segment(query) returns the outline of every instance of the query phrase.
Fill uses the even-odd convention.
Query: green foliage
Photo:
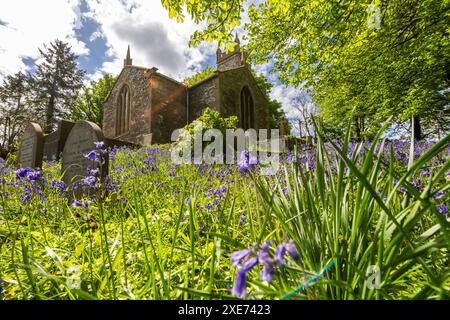
[[[120,149],[110,163],[110,183],[117,186],[107,193],[100,191],[101,197],[85,197],[91,202],[85,207],[71,207],[63,189],[61,193],[49,182],[60,177],[60,163],[44,164],[43,173],[47,183],[37,181],[43,193],[32,193],[28,203],[21,198],[26,186],[34,190],[33,183],[17,186],[13,168],[0,167],[1,178],[9,183],[0,183],[0,270],[4,299],[230,299],[227,287],[232,287],[236,272],[230,261],[231,253],[271,239],[280,244],[287,237],[295,240],[301,257],[297,262],[287,257],[285,267],[279,269],[273,282],[259,281],[259,270],[252,270],[248,275],[248,299],[277,299],[292,291],[319,273],[331,261],[337,257],[336,265],[311,285],[290,298],[297,299],[449,299],[449,218],[438,211],[437,206],[449,201],[450,178],[446,172],[450,169],[449,136],[422,152],[400,171],[396,169],[400,162],[394,156],[394,148],[386,148],[379,134],[372,144],[353,144],[349,142],[350,133],[341,144],[325,144],[323,134],[319,128],[316,149],[310,149],[298,154],[297,163],[283,163],[277,175],[263,176],[255,172],[244,176],[232,165],[174,165],[166,160],[167,149],[146,147],[138,151]],[[380,289],[367,288],[367,270],[370,265],[377,265],[381,271]],[[208,118],[215,118],[214,112],[208,112]]]
[[[268,81],[266,77],[262,74],[258,75],[254,74],[254,77],[256,81],[258,86],[261,90],[264,95],[269,102],[268,105],[269,125],[271,129],[278,129],[281,117],[286,119],[286,113],[282,110],[282,106],[280,102],[274,99],[270,99],[270,92],[273,86],[273,84]],[[290,130],[291,128],[287,120],[285,123],[285,130],[286,134],[290,134]]]
[[[212,109],[207,106],[203,111],[202,115],[195,120],[184,127],[182,131],[175,144],[179,147],[186,146],[184,145],[189,144],[190,151],[194,149],[193,148],[194,138],[196,134],[201,134],[202,138],[205,131],[209,129],[216,129],[220,130],[224,138],[226,135],[226,129],[236,129],[238,125],[238,118],[235,116],[231,116],[227,118],[223,118],[218,111]],[[203,147],[207,146],[205,144]]]
[[[88,120],[101,125],[103,118],[103,104],[114,85],[117,79],[118,78],[108,74],[105,74],[100,80],[96,81],[95,80],[91,81],[89,87],[84,87],[81,94],[78,97],[71,111],[70,118],[75,121],[80,120]]]
[[[85,72],[78,69],[77,62],[77,57],[72,51],[70,46],[66,43],[59,40],[54,40],[49,46],[45,45],[43,50],[39,49],[43,61],[36,66],[37,71],[33,77],[34,104],[37,111],[40,112],[45,120],[44,130],[48,132],[52,131],[58,119],[67,115],[71,107],[74,103],[78,93],[82,86],[82,82]]]
[[[20,72],[15,74],[6,76],[3,82],[0,86],[0,157],[6,158],[6,156],[15,150],[15,146],[18,141],[19,136],[27,122],[31,120],[38,121],[37,116],[34,110],[30,110],[29,106],[31,103],[32,92],[31,83],[31,77]]]
[[[215,74],[216,70],[216,69],[210,66],[206,66],[203,70],[190,77],[186,78],[183,82],[186,86],[191,87],[210,77]]]
[[[352,117],[357,137],[373,135],[384,120],[391,116],[399,123],[403,123],[413,116],[421,121],[426,133],[444,133],[450,129],[450,98],[448,66],[450,62],[449,19],[450,3],[446,0],[413,0],[375,1],[370,4],[360,0],[342,1],[327,1],[268,0],[249,5],[248,12],[250,22],[244,26],[248,32],[248,51],[252,53],[253,62],[257,64],[275,60],[275,68],[280,74],[280,79],[286,84],[313,86],[314,102],[330,126],[342,126]],[[206,22],[204,29],[192,35],[192,43],[197,44],[200,40],[226,42],[230,41],[232,30],[240,25],[243,11],[242,1],[216,1],[208,2],[185,0],[162,0],[172,16],[181,17],[183,6],[196,22]]]

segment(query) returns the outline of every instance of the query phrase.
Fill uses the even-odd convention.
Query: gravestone
[[[19,149],[18,162],[20,167],[31,167],[33,168],[42,166],[43,150],[43,139],[44,141],[43,131],[39,124],[30,122],[25,129]]]
[[[106,156],[105,163],[101,165],[97,162],[91,161],[84,156],[96,148],[94,142],[99,141],[104,141],[104,136],[99,126],[92,122],[83,120],[75,123],[67,138],[62,155],[62,161],[63,181],[68,184],[74,184],[82,178],[88,175],[87,168],[98,169],[103,177],[107,175],[108,165]]]
[[[52,161],[59,160],[60,156],[63,151],[67,138],[71,130],[75,124],[74,122],[66,120],[60,120],[58,124],[57,130],[45,136],[43,156],[44,160]]]

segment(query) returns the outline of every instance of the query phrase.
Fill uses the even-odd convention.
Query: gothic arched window
[[[250,128],[254,128],[254,111],[253,100],[250,91],[248,87],[244,87],[241,92],[240,97],[240,127],[246,130]]]
[[[129,130],[131,111],[130,90],[128,86],[124,85],[121,90],[119,94],[117,107],[116,120],[116,135],[121,135]]]

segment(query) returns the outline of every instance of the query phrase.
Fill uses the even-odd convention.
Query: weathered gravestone
[[[75,123],[67,138],[62,155],[62,161],[63,181],[68,184],[73,184],[79,181],[88,175],[88,168],[95,169],[99,169],[99,174],[103,177],[107,175],[108,165],[107,160],[107,156],[104,157],[104,163],[93,161],[86,157],[87,154],[96,149],[95,142],[100,141],[104,142],[104,136],[99,126],[91,122],[82,120]],[[99,158],[99,152],[97,152],[97,158]]]
[[[33,167],[33,168],[42,166],[43,150],[43,139],[44,141],[43,131],[39,124],[30,122],[25,129],[19,149],[18,161],[19,167]]]
[[[63,151],[66,141],[71,130],[75,124],[74,122],[66,120],[60,120],[58,124],[57,130],[45,136],[43,156],[44,160],[52,161],[59,160],[60,156]]]

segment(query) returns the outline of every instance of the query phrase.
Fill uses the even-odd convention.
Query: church
[[[157,68],[145,68],[132,65],[129,46],[123,68],[113,88],[109,94],[104,104],[103,130],[105,137],[138,144],[170,143],[172,131],[183,127],[200,116],[206,107],[219,111],[222,117],[237,116],[239,120],[239,127],[245,129],[268,129],[268,102],[255,80],[248,63],[246,52],[241,50],[238,37],[234,51],[227,53],[218,48],[216,54],[217,69],[213,75],[194,85],[189,87],[159,72]]]

